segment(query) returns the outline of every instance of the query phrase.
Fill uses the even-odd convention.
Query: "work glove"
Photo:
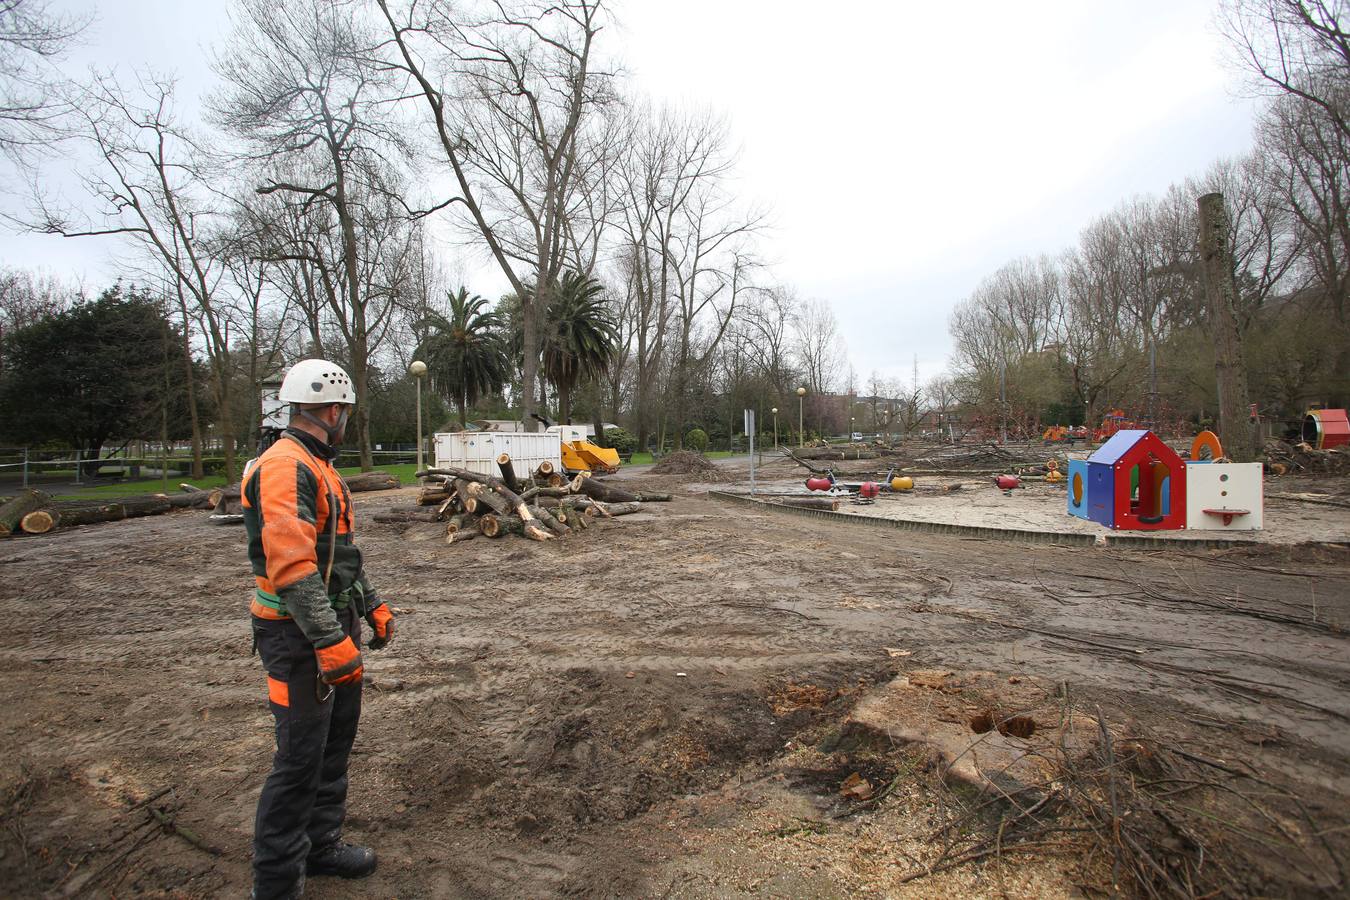
[[[393,637],[395,632],[395,622],[387,604],[381,603],[367,613],[365,617],[375,635],[368,641],[369,650],[378,650],[386,646]]]
[[[362,679],[363,665],[360,653],[349,636],[344,636],[340,641],[325,647],[315,649],[321,681],[329,685],[344,685],[357,683]]]

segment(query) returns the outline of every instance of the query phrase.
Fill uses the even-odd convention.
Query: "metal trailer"
[[[500,476],[496,461],[502,452],[510,455],[516,474],[523,476],[534,471],[542,462],[549,461],[557,472],[562,472],[561,445],[557,434],[516,432],[473,431],[468,432],[437,433],[434,437],[434,457],[436,467],[456,467],[486,475]]]

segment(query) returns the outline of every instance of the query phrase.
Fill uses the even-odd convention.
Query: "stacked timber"
[[[639,511],[644,502],[670,501],[670,494],[630,491],[599,481],[585,472],[569,480],[546,461],[532,472],[518,472],[509,455],[504,453],[496,460],[500,476],[487,475],[455,467],[432,468],[416,474],[425,481],[418,499],[419,509],[395,510],[377,517],[377,521],[445,521],[447,544],[480,537],[493,538],[514,534],[538,541],[549,541],[587,528],[595,518],[611,518]],[[434,513],[423,512],[419,507],[434,507]]]

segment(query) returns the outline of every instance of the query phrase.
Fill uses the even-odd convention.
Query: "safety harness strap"
[[[340,611],[344,610],[355,601],[359,608],[363,605],[360,601],[364,599],[364,592],[359,581],[337,595],[329,597],[330,604],[335,611]],[[274,611],[280,616],[285,617],[290,615],[283,598],[257,587],[255,591],[255,599],[258,604]]]

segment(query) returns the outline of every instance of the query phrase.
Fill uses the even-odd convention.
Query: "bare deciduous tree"
[[[335,218],[337,243],[326,246],[321,262],[319,241],[276,247],[269,256],[306,263],[319,270],[323,289],[304,296],[324,296],[345,339],[357,403],[354,417],[363,471],[372,468],[369,396],[371,359],[388,310],[377,302],[390,296],[368,289],[381,262],[370,239],[379,231],[375,245],[398,229],[391,219],[417,215],[402,200],[398,174],[389,161],[406,153],[400,121],[388,111],[389,72],[371,65],[367,53],[377,39],[356,7],[333,0],[313,0],[279,5],[269,0],[242,0],[233,35],[215,64],[226,86],[213,102],[219,124],[243,139],[253,158],[266,161],[270,168],[258,193],[288,195],[311,225],[327,211]],[[313,274],[300,273],[298,286]]]
[[[458,192],[451,202],[460,202],[520,301],[523,362],[521,391],[522,419],[532,426],[540,348],[539,318],[567,260],[569,245],[574,249],[580,244],[576,223],[571,221],[584,171],[582,134],[592,109],[609,101],[608,75],[595,67],[595,42],[606,21],[600,0],[523,4],[511,11],[501,3],[477,4],[466,12],[442,0],[398,6],[378,0],[392,44],[390,63],[410,77],[424,102],[445,160],[454,176]]]
[[[92,209],[77,213],[55,207],[45,195],[34,196],[35,209],[30,228],[69,237],[120,235],[130,240],[167,275],[185,321],[195,325],[206,350],[227,479],[235,478],[236,430],[231,414],[233,367],[230,351],[233,299],[220,285],[224,272],[221,241],[217,240],[223,217],[204,171],[206,156],[190,133],[175,120],[173,82],[142,76],[137,97],[130,97],[112,77],[97,75],[75,103],[73,133],[96,154],[97,165],[83,174],[82,181]],[[198,436],[194,440],[195,470],[200,471]]]
[[[69,98],[64,95],[64,79],[53,65],[66,51],[88,24],[89,18],[54,12],[47,0],[0,0],[0,150],[12,159],[21,160],[29,148],[49,143],[63,134],[61,119],[70,108]]]
[[[1256,77],[1258,86],[1295,97],[1320,108],[1343,139],[1350,138],[1350,5],[1344,0],[1224,0],[1220,23],[1242,65]]]

